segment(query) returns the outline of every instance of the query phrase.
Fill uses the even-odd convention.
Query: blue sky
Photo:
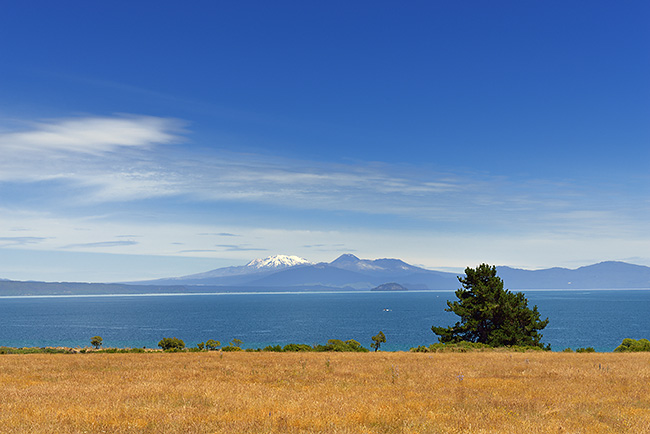
[[[0,18],[0,166],[0,277],[21,280],[121,281],[190,274],[276,254],[295,254],[313,261],[330,261],[345,252],[365,258],[395,257],[429,268],[455,271],[484,262],[532,269],[559,266],[573,268],[605,260],[621,260],[650,266],[650,18],[648,2],[550,1],[382,2],[126,2],[41,1],[2,4]]]

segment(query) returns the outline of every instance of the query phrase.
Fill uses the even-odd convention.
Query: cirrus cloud
[[[99,248],[116,247],[131,246],[139,244],[135,241],[129,240],[124,240],[122,241],[112,241],[94,242],[86,243],[72,244],[61,247],[61,248],[66,249],[93,248]]]
[[[271,154],[263,155],[230,151],[214,147],[188,153],[174,146],[182,121],[146,116],[117,116],[67,119],[35,124],[33,130],[0,134],[0,202],[31,211],[46,211],[54,215],[94,216],[102,210],[110,217],[117,202],[122,216],[136,217],[142,210],[137,206],[145,200],[159,212],[156,218],[164,219],[169,214],[195,219],[197,215],[183,214],[186,206],[219,210],[219,215],[235,221],[255,215],[268,225],[274,212],[310,215],[300,222],[301,227],[312,227],[336,214],[356,223],[365,220],[359,216],[373,217],[381,214],[379,226],[389,220],[404,228],[415,226],[436,232],[489,233],[563,233],[569,236],[587,234],[634,237],[643,233],[649,210],[648,202],[630,201],[624,197],[611,196],[606,202],[602,200],[603,185],[563,178],[540,181],[526,177],[498,176],[450,169],[446,171],[435,170],[425,163],[408,165],[365,161],[340,163],[286,158]],[[125,245],[103,244],[100,239],[96,245],[79,243],[74,248],[113,248]],[[204,231],[200,233],[229,237],[237,233]],[[241,251],[244,244],[219,246],[231,251]]]
[[[3,153],[60,152],[80,153],[97,155],[115,150],[121,147],[146,147],[155,144],[170,143],[176,139],[174,132],[180,130],[181,124],[178,120],[147,116],[125,116],[123,117],[95,117],[75,118],[44,122],[33,123],[30,130],[0,134],[0,149]]]

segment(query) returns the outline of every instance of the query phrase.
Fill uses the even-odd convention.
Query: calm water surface
[[[155,347],[162,337],[179,337],[191,346],[211,338],[226,343],[234,338],[242,339],[245,348],[255,348],[278,344],[297,343],[325,343],[329,338],[354,339],[369,347],[371,337],[382,329],[388,340],[382,347],[386,350],[405,350],[418,345],[427,345],[437,341],[430,329],[432,325],[451,325],[459,317],[444,311],[447,299],[456,299],[451,292],[362,293],[282,293],[136,296],[23,298],[0,298],[0,346],[88,346],[91,336],[101,335],[105,346],[128,347]],[[531,305],[536,304],[543,318],[548,316],[551,322],[543,331],[543,342],[551,344],[553,350],[591,346],[600,351],[611,351],[625,338],[650,338],[650,290],[627,290],[609,291],[596,290],[592,291],[527,291],[526,295]]]

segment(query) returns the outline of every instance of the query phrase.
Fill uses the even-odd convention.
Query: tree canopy
[[[502,279],[497,276],[496,267],[482,264],[475,269],[468,267],[464,270],[467,276],[458,278],[463,287],[457,290],[455,294],[459,301],[448,301],[446,311],[455,313],[461,320],[451,327],[432,327],[432,331],[439,336],[440,343],[454,343],[465,341],[483,343],[492,346],[531,346],[544,347],[540,341],[543,336],[538,332],[548,325],[548,318],[542,321],[536,306],[528,309],[528,301],[521,292],[513,293],[505,288]]]
[[[622,342],[613,352],[635,352],[650,351],[650,341],[647,339],[641,339],[637,340],[629,338],[625,338]]]
[[[216,350],[221,346],[221,342],[213,339],[210,339],[205,342],[205,347],[208,351],[212,351]]]
[[[98,336],[95,336],[91,338],[91,345],[98,349],[101,347],[103,341],[102,337]]]
[[[158,342],[158,346],[162,348],[165,351],[177,351],[185,349],[185,344],[183,340],[174,337],[172,338],[164,338]]]
[[[376,352],[378,351],[381,345],[381,343],[385,343],[386,339],[385,335],[381,330],[379,333],[371,338],[373,342],[371,346],[375,351]]]

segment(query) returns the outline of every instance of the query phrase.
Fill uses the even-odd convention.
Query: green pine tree
[[[466,278],[458,278],[463,287],[455,292],[458,301],[447,301],[448,307],[444,310],[455,313],[461,320],[451,327],[432,327],[432,331],[439,336],[440,343],[456,343],[461,341],[478,342],[493,346],[533,346],[544,347],[540,341],[543,336],[538,332],[548,325],[548,318],[542,321],[536,306],[528,309],[528,301],[521,292],[513,293],[505,289],[502,279],[497,276],[496,267],[482,264],[475,269],[469,267],[465,269]]]

